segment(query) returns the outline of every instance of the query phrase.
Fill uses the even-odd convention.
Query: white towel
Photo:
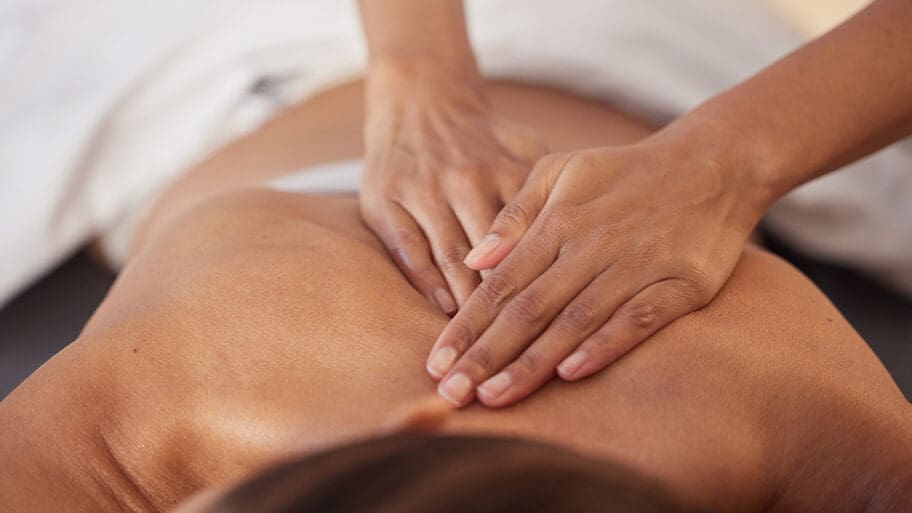
[[[93,0],[5,0],[0,7],[0,177],[0,303],[94,235],[113,232],[125,235],[108,239],[129,242],[129,216],[191,163],[272,116],[278,109],[336,83],[358,76],[366,57],[354,0]],[[671,119],[749,75],[801,43],[803,37],[761,0],[639,0],[472,0],[466,3],[470,30],[483,72],[489,76],[539,82],[606,99],[658,120]],[[912,224],[908,149],[896,147],[797,191],[774,208],[769,217],[772,228],[804,249],[876,272],[912,291]],[[854,223],[842,220],[845,204],[854,208]]]
[[[257,126],[281,108],[309,92],[359,74],[364,56],[356,12],[350,2],[323,0],[131,0],[5,0],[0,3],[0,225],[0,303],[90,239],[111,229],[142,205],[179,172],[234,137]]]

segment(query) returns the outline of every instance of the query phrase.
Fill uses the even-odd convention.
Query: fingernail
[[[467,255],[464,260],[464,263],[468,265],[472,264],[477,260],[486,256],[496,249],[500,244],[502,240],[500,236],[492,233],[485,236]]]
[[[441,288],[434,291],[434,298],[439,307],[446,313],[450,314],[456,311],[458,307],[452,295],[446,290]]]
[[[455,349],[449,347],[445,347],[438,350],[430,357],[427,367],[430,374],[436,378],[441,378],[449,371],[456,359],[457,353]]]
[[[495,399],[501,395],[511,386],[512,382],[510,375],[506,372],[501,372],[483,383],[478,389],[479,393],[485,396],[486,399]]]
[[[584,351],[577,351],[569,356],[561,363],[557,367],[558,372],[562,378],[568,379],[572,379],[589,357]]]
[[[438,388],[438,393],[445,399],[456,406],[461,406],[467,399],[473,388],[473,384],[467,375],[463,373],[457,373],[447,379],[440,384]]]

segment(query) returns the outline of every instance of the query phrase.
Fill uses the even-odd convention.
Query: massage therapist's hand
[[[600,148],[565,154],[552,154],[540,160],[517,196],[503,208],[486,236],[465,259],[469,267],[480,270],[494,268],[443,331],[429,355],[428,370],[434,378],[441,378],[440,395],[459,405],[468,404],[476,393],[482,403],[494,407],[509,405],[532,393],[555,374],[570,381],[586,377],[606,367],[666,324],[707,304],[728,278],[763,208],[744,201],[746,189],[730,177],[737,175],[715,158],[701,158],[697,149],[709,144],[661,133],[641,143],[625,147]]]
[[[467,70],[441,63],[425,61],[379,61],[371,63],[367,80],[365,137],[366,157],[361,187],[361,210],[366,222],[385,244],[396,262],[415,288],[447,313],[453,313],[461,306],[480,282],[479,274],[462,262],[472,246],[479,243],[503,205],[517,193],[534,163],[544,152],[544,147],[530,130],[497,117],[492,112],[483,94],[481,78],[474,69]]]

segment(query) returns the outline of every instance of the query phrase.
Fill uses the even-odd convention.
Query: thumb
[[[474,270],[483,270],[495,268],[512,250],[518,243],[540,212],[547,200],[558,176],[572,156],[568,155],[549,155],[539,160],[514,198],[501,209],[487,233],[477,245],[469,252],[464,261],[465,265]]]

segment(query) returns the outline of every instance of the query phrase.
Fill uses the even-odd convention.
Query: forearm
[[[879,0],[841,26],[819,39],[801,48],[747,81],[712,99],[674,124],[688,131],[696,127],[710,127],[710,144],[720,147],[724,160],[733,155],[740,168],[735,172],[748,174],[750,188],[765,196],[762,203],[767,205],[801,183],[835,169],[888,144],[909,133],[912,126],[912,6],[907,0]]]
[[[381,61],[414,62],[427,62],[459,68],[464,71],[477,74],[477,68],[468,37],[461,0],[359,0],[363,26],[367,40],[371,64]]]
[[[369,63],[366,81],[367,126],[380,126],[388,128],[397,123],[403,110],[422,111],[421,106],[455,105],[478,112],[485,112],[487,103],[483,90],[483,83],[468,38],[461,0],[359,0],[369,51]],[[368,137],[368,146],[373,138]]]

